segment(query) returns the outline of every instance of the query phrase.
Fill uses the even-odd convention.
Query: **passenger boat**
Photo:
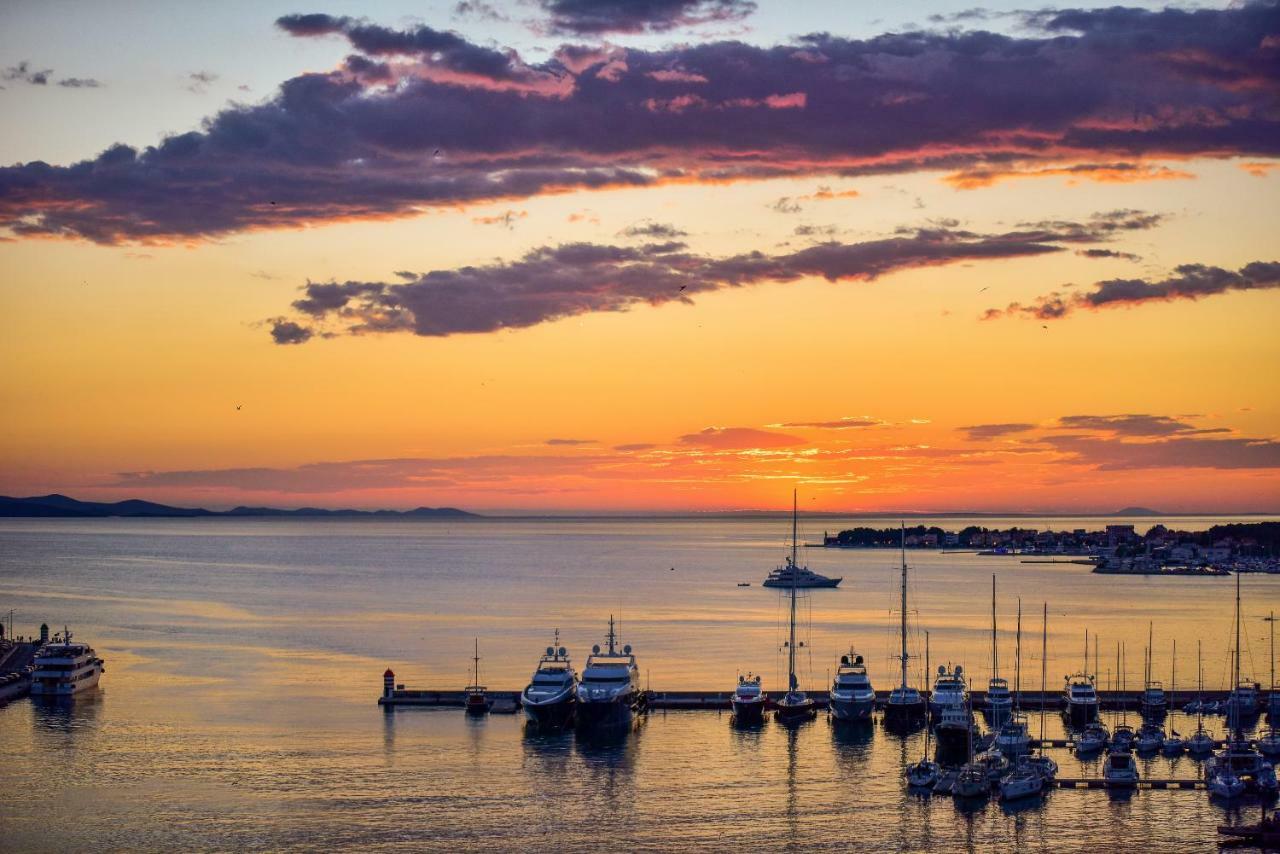
[[[816,718],[817,708],[816,702],[800,689],[796,668],[796,614],[797,590],[800,586],[798,576],[793,573],[790,577],[789,589],[790,611],[788,650],[788,691],[776,705],[778,721],[785,724],[796,724]],[[793,490],[793,515],[791,552],[788,565],[794,569],[796,563],[798,514],[798,494]],[[779,586],[770,585],[767,581],[765,586]]]
[[[559,630],[556,629],[553,646],[547,647],[545,653],[540,659],[530,682],[522,692],[521,703],[529,723],[547,729],[558,729],[572,724],[576,707],[577,675],[571,663],[565,647],[559,645]]]
[[[579,729],[619,730],[629,728],[635,711],[641,708],[644,700],[638,667],[629,643],[618,650],[614,619],[611,614],[607,636],[607,649],[603,651],[595,644],[583,670],[576,691],[576,722]]]
[[[104,670],[104,662],[90,645],[73,642],[71,632],[64,627],[64,631],[39,649],[34,657],[30,691],[32,696],[43,697],[67,698],[91,689],[97,685]]]
[[[870,720],[875,704],[875,693],[867,673],[863,657],[851,649],[847,655],[842,656],[829,695],[829,706],[833,719],[840,721]]]
[[[740,675],[731,703],[734,723],[740,726],[748,726],[761,723],[764,718],[764,712],[766,705],[766,697],[762,689],[762,680],[760,676],[749,673],[744,676]]]
[[[907,645],[907,565],[905,559],[905,525],[903,523],[901,555],[900,651],[901,683],[891,690],[884,708],[884,720],[887,725],[898,727],[909,727],[919,723],[926,717],[927,705],[919,690],[908,685],[908,667],[909,657]]]
[[[465,701],[465,710],[467,714],[475,716],[482,716],[488,713],[492,706],[492,701],[488,699],[486,687],[480,684],[479,671],[478,637],[475,641],[474,670],[474,678],[473,683],[464,689]]]

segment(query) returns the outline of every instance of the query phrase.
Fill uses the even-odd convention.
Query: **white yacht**
[[[738,683],[732,698],[733,722],[740,726],[748,726],[762,723],[767,702],[766,696],[762,689],[762,676],[749,673],[745,676],[739,675]]]
[[[963,667],[959,664],[949,669],[946,665],[939,665],[933,688],[929,700],[930,712],[939,717],[943,709],[951,707],[963,707],[968,699]]]
[[[762,583],[763,587],[784,588],[835,588],[843,581],[841,577],[831,578],[818,574],[805,567],[798,566],[793,557],[787,556],[783,565],[772,571]]]
[[[620,653],[616,647],[617,638],[613,618],[611,614],[607,639],[607,650],[603,652],[598,644],[593,647],[576,689],[577,706],[576,715],[578,727],[624,728],[630,725],[633,713],[643,701],[639,670],[630,645],[624,645]]]
[[[43,697],[70,697],[96,686],[104,669],[104,662],[88,644],[72,642],[72,635],[65,627],[63,633],[54,636],[53,640],[38,651],[34,660],[35,669],[32,674],[31,695]]]
[[[559,645],[559,631],[557,628],[553,645],[546,648],[545,654],[541,657],[531,680],[522,693],[521,702],[530,723],[545,728],[559,728],[570,724],[574,717],[578,679],[565,647]]]
[[[1004,755],[1013,758],[1021,756],[1030,752],[1031,744],[1027,719],[1023,713],[1014,713],[1010,719],[1004,723],[997,732],[995,740],[995,747]]]
[[[1010,801],[1038,795],[1042,792],[1045,781],[1037,767],[1029,761],[1029,757],[1024,756],[1019,758],[1018,762],[1014,770],[1000,781],[999,787],[1001,800]]]
[[[1074,726],[1082,726],[1097,719],[1099,703],[1093,676],[1082,673],[1078,673],[1067,677],[1065,695],[1070,723]]]
[[[1110,733],[1105,724],[1096,720],[1086,725],[1076,742],[1076,754],[1089,754],[1098,752],[1107,747],[1110,741]]]
[[[849,654],[842,656],[830,692],[829,706],[833,717],[837,720],[867,720],[871,718],[875,703],[875,693],[866,671],[863,656],[857,654],[851,649]]]
[[[1138,766],[1133,754],[1127,750],[1118,750],[1108,754],[1104,763],[1103,772],[1104,779],[1109,786],[1116,787],[1134,787],[1138,784],[1140,777]]]

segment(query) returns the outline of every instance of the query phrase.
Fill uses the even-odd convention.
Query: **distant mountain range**
[[[200,508],[180,508],[136,499],[110,503],[80,501],[60,494],[19,498],[0,496],[0,517],[49,518],[95,518],[118,517],[168,518],[219,517],[365,517],[388,518],[475,518],[477,514],[454,508],[435,508],[421,507],[408,511],[307,508],[288,509],[240,506],[228,511],[212,511]]]

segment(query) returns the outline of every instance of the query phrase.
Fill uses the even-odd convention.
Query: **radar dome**
[[[955,668],[955,675],[958,676],[963,673],[963,667],[958,664]]]
[[[593,645],[592,650],[593,654],[599,654],[600,652],[600,647],[597,643],[596,645]]]
[[[632,646],[628,644],[623,646],[623,650],[624,654],[630,655],[632,651]]]
[[[846,655],[842,655],[840,661],[841,665],[849,665],[849,657]]]
[[[858,664],[862,664],[864,663],[863,656],[858,654],[855,658],[855,663]]]
[[[566,656],[567,654],[567,649],[563,646],[561,646],[558,651],[560,656]]]
[[[945,674],[945,666],[939,664],[937,672],[940,676],[941,675]]]
[[[550,646],[546,648],[546,655],[550,656],[554,655],[554,648]]]

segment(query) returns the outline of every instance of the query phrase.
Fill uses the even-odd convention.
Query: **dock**
[[[1191,778],[1175,779],[1159,779],[1141,780],[1135,783],[1113,785],[1104,779],[1096,778],[1057,778],[1050,783],[1058,788],[1077,789],[1107,789],[1114,788],[1120,790],[1202,790],[1206,788],[1205,780]]]
[[[0,643],[0,705],[27,695],[31,684],[32,661],[40,646],[40,642],[23,640],[15,641],[5,640]]]

